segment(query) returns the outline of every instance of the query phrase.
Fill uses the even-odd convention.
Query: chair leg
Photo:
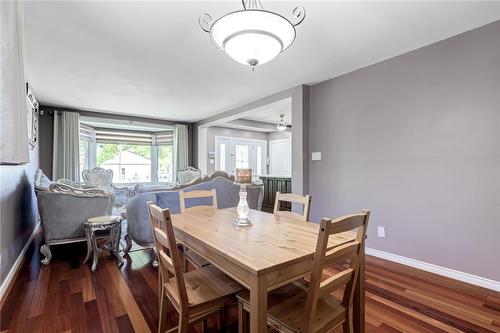
[[[166,331],[167,327],[168,307],[168,303],[169,301],[164,291],[164,290],[163,286],[159,292],[161,293],[160,300],[160,315],[159,320],[158,333],[163,333]]]
[[[223,324],[223,328],[226,333],[228,326],[228,322],[230,318],[230,307],[229,305],[225,305],[223,309],[223,320],[224,318]]]
[[[229,319],[229,311],[230,309],[228,305],[224,305],[219,311],[219,328],[218,326],[219,332],[227,332],[228,326],[227,327],[227,322]]]
[[[157,248],[153,246],[152,248],[153,256],[153,260],[152,265],[155,269],[156,268],[159,266],[158,259],[158,253],[156,249]]]
[[[188,333],[189,324],[188,317],[188,316],[183,313],[180,313],[179,316],[179,320],[178,333]]]
[[[221,332],[223,331],[224,319],[224,314],[223,309],[222,307],[219,311],[219,313],[217,321],[217,328],[219,332]]]
[[[51,249],[50,251],[50,246],[46,244],[43,244],[40,249],[40,252],[46,257],[40,261],[44,265],[48,265],[50,262],[52,258]]]
[[[124,252],[124,254],[128,254],[132,246],[132,239],[130,235],[128,234],[127,233],[124,237],[126,244],[126,245],[123,250]]]
[[[242,301],[238,301],[238,333],[246,333],[248,330],[248,313],[244,310]]]
[[[353,312],[352,305],[346,309],[346,319],[344,323],[343,324],[343,333],[353,333]]]
[[[92,253],[92,244],[90,235],[89,230],[89,228],[85,227],[86,240],[87,246],[87,251],[85,259],[84,258],[83,264],[86,264],[90,258]]]

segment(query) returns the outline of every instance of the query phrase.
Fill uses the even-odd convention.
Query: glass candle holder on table
[[[236,169],[235,184],[240,185],[239,198],[239,202],[237,208],[238,218],[233,224],[234,226],[239,227],[244,227],[251,226],[252,224],[248,217],[250,209],[247,200],[247,193],[246,186],[252,183],[252,169]]]

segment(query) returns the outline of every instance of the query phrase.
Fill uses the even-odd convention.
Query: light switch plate
[[[317,160],[321,160],[321,152],[312,152],[312,159],[313,161]]]
[[[378,226],[377,229],[377,234],[379,238],[385,238],[386,236],[385,231],[385,227],[383,226]]]

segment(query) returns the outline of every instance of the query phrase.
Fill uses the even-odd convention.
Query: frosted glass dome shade
[[[263,10],[253,9],[255,10],[244,10],[231,13],[217,20],[212,26],[210,31],[210,35],[213,41],[219,48],[223,50],[232,58],[238,62],[252,66],[263,64],[273,59],[293,43],[296,34],[294,26],[285,18],[277,14]]]

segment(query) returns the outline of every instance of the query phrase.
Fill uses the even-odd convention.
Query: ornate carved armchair
[[[104,169],[99,167],[97,167],[90,170],[82,170],[82,176],[86,184],[103,190],[108,193],[113,193],[115,200],[114,207],[121,207],[126,206],[128,200],[131,195],[131,190],[127,187],[117,187],[112,184],[113,176],[113,171]]]
[[[187,167],[186,169],[180,170],[178,171],[177,176],[177,185],[184,185],[189,183],[196,179],[201,177],[202,175],[201,170],[193,167]]]
[[[77,188],[64,184],[56,182],[52,182],[45,176],[41,170],[38,170],[35,176],[35,190],[38,201],[38,207],[44,234],[44,243],[39,250],[46,257],[42,261],[43,264],[49,264],[52,256],[50,250],[50,246],[60,244],[84,241],[86,240],[83,224],[87,219],[92,217],[110,214],[113,206],[113,202],[114,198],[112,193],[107,193],[101,189],[93,188]]]
[[[82,176],[85,182],[93,186],[101,189],[112,194],[113,190],[112,185],[113,174],[113,170],[108,170],[98,167],[88,170],[82,170]]]
[[[67,185],[74,188],[85,189],[95,188],[96,187],[91,185],[84,182],[77,182],[67,179],[63,179],[65,178],[55,181],[60,184]]]

